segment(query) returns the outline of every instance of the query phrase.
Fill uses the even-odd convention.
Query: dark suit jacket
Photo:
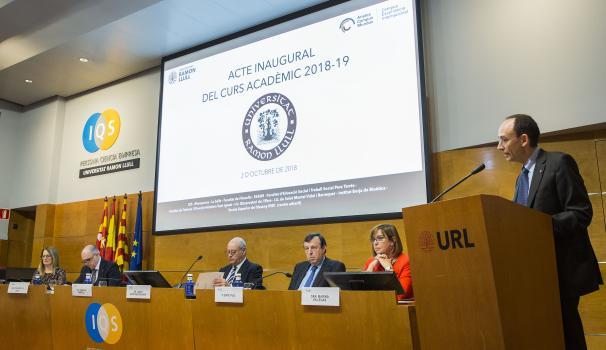
[[[596,257],[589,239],[587,228],[591,221],[593,212],[586,188],[575,161],[570,155],[557,152],[547,152],[540,149],[537,157],[528,198],[528,207],[535,209],[552,216],[557,265],[561,297],[577,297],[595,291],[603,283]]]
[[[117,265],[113,262],[109,262],[103,259],[102,258],[99,267],[98,275],[97,279],[93,285],[98,285],[98,282],[102,280],[106,280],[108,286],[120,286],[121,284],[122,276]],[[73,283],[83,283],[85,279],[86,273],[92,273],[92,270],[85,265],[81,270],[79,277]]]
[[[243,283],[255,283],[255,289],[264,289],[262,282],[262,274],[263,270],[262,266],[254,263],[247,259],[246,259],[240,268],[237,273],[241,273],[241,279]],[[226,279],[233,265],[226,265],[220,269],[220,272],[223,272],[223,278]]]
[[[324,272],[345,272],[347,267],[341,262],[336,260],[332,260],[325,256],[325,259],[320,270],[317,275],[311,287],[327,287],[329,286],[326,280],[323,275]],[[292,278],[288,290],[297,290],[311,265],[308,261],[304,261],[297,264],[294,269]]]

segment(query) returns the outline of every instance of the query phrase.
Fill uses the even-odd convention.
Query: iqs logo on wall
[[[91,303],[87,309],[85,319],[85,323],[87,331],[91,339],[98,343],[116,344],[120,339],[122,334],[122,318],[117,308],[113,304],[107,303],[102,305],[97,303]]]
[[[100,149],[105,150],[111,148],[119,136],[121,124],[120,117],[117,111],[113,109],[107,109],[101,113],[93,113],[88,119],[83,129],[82,138],[84,148],[90,153],[94,153]]]
[[[293,141],[297,125],[297,118],[295,108],[290,99],[284,95],[279,93],[270,93],[260,97],[251,105],[246,114],[242,127],[242,137],[244,146],[250,155],[254,158],[261,161],[266,161],[274,159],[283,154]]]

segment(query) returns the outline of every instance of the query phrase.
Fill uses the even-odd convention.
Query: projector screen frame
[[[154,197],[152,219],[152,235],[170,235],[244,229],[249,229],[292,226],[333,223],[397,219],[402,218],[402,211],[394,212],[357,215],[338,216],[311,218],[225,225],[164,230],[157,233],[156,228],[158,197],[158,175],[160,164],[160,148],[161,140],[164,79],[165,63],[174,59],[236,39],[262,30],[348,2],[348,0],[330,0],[233,33],[172,54],[162,58],[160,70],[160,85],[155,174],[154,185]],[[413,0],[414,5],[417,63],[419,98],[419,112],[421,116],[420,124],[422,133],[421,138],[423,149],[422,153],[423,157],[422,161],[425,174],[426,201],[433,197],[431,182],[431,157],[429,127],[426,102],[426,89],[420,0]]]

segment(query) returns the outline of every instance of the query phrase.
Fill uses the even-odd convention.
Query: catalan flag
[[[142,195],[140,191],[139,193],[137,211],[133,242],[132,246],[132,250],[130,262],[130,270],[142,270],[143,251],[142,232]]]
[[[120,222],[118,232],[117,248],[114,260],[122,272],[124,269],[124,264],[129,261],[130,256],[128,253],[128,238],[126,232],[127,203],[127,195],[125,194],[123,199],[123,203]]]
[[[105,255],[102,257],[107,261],[113,261],[115,256],[116,244],[116,223],[115,225],[116,217],[116,200],[115,196],[114,196],[110,212],[111,216],[108,229],[106,245],[105,246]]]
[[[104,206],[101,221],[99,228],[96,242],[96,246],[100,251],[100,252],[104,253],[105,248],[105,244],[107,236],[107,232],[108,210],[108,201],[107,197],[105,197],[104,202]]]

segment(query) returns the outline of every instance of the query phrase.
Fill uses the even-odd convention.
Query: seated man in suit
[[[83,248],[81,255],[83,265],[79,276],[73,283],[83,283],[87,273],[91,273],[93,285],[98,285],[100,281],[106,281],[108,286],[119,286],[121,283],[122,277],[118,267],[114,262],[108,261],[101,258],[100,253],[97,247],[93,245],[88,245]]]
[[[343,272],[346,270],[345,265],[341,262],[336,260],[332,260],[326,257],[326,239],[319,233],[310,233],[305,238],[303,244],[307,260],[299,263],[295,266],[292,278],[288,290],[298,290],[309,287],[328,287],[328,284],[323,275],[324,272]]]
[[[246,243],[244,239],[240,237],[236,237],[228,242],[226,252],[228,258],[229,264],[221,268],[220,271],[224,273],[222,278],[216,279],[212,282],[214,286],[230,286],[235,279],[236,274],[240,274],[242,283],[254,283],[254,289],[264,289],[262,282],[262,277],[263,267],[250,261],[246,257]]]

